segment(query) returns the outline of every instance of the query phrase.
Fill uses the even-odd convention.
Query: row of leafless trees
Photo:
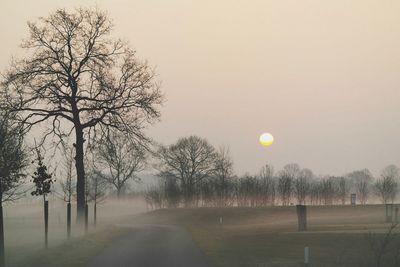
[[[48,248],[48,224],[49,218],[48,201],[47,194],[54,194],[66,201],[67,225],[67,237],[71,236],[71,202],[77,198],[76,190],[77,178],[74,166],[74,151],[70,150],[67,146],[63,146],[62,156],[55,161],[56,166],[48,167],[50,162],[49,157],[42,145],[35,145],[34,149],[30,149],[35,153],[30,153],[28,147],[24,141],[25,137],[23,132],[22,125],[15,121],[12,113],[0,112],[0,266],[4,266],[4,235],[2,206],[4,202],[13,201],[25,196],[27,192],[34,196],[38,196],[43,199],[44,209],[44,225],[45,247]],[[118,198],[130,179],[135,181],[137,173],[144,167],[146,160],[145,150],[130,139],[128,135],[114,131],[110,131],[102,142],[88,149],[88,159],[85,163],[87,171],[85,185],[85,229],[88,230],[88,203],[93,203],[94,225],[96,225],[97,217],[97,205],[104,200],[108,192],[116,191]],[[59,178],[57,187],[55,178]]]
[[[160,184],[150,187],[145,195],[148,204],[153,208],[187,206],[255,206],[303,204],[320,205],[345,204],[349,202],[351,193],[356,194],[358,203],[365,204],[369,201],[385,203],[393,203],[397,195],[400,170],[394,165],[390,165],[383,169],[379,177],[374,178],[370,171],[366,169],[354,171],[343,176],[316,176],[310,169],[300,168],[298,164],[287,164],[280,170],[274,173],[274,168],[270,165],[265,165],[257,175],[245,175],[238,178],[233,171],[233,162],[227,148],[215,149],[207,140],[194,136],[179,139],[176,143],[169,146],[162,146],[155,155],[157,159],[156,167],[159,171]]]

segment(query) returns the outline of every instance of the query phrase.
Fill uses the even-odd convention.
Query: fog
[[[26,22],[48,14],[59,7],[95,6],[107,10],[115,23],[114,35],[129,41],[143,59],[148,59],[151,65],[155,66],[167,100],[163,107],[161,121],[149,129],[149,134],[158,142],[169,144],[179,137],[194,134],[207,138],[215,145],[230,145],[238,173],[252,172],[268,161],[279,168],[290,162],[296,162],[319,173],[341,175],[355,169],[369,168],[375,173],[388,164],[398,163],[400,125],[398,118],[399,81],[400,5],[397,1],[296,1],[292,0],[276,1],[164,1],[160,0],[140,1],[21,1],[1,0],[0,29],[2,37],[0,56],[0,70],[6,68],[12,55],[19,56],[18,44],[27,34]],[[260,146],[257,139],[265,130],[275,135],[275,144],[267,149]]]
[[[44,248],[44,230],[43,199],[28,197],[12,203],[10,203],[4,206],[4,219],[5,243],[6,245],[5,250],[8,257],[6,258],[8,266],[26,266],[28,260],[39,260],[36,255],[40,255]],[[145,203],[142,198],[129,198],[116,200],[111,197],[97,206],[97,223],[94,227],[93,216],[93,204],[89,203],[89,229],[88,234],[111,231],[109,228],[116,224],[122,224],[136,215],[148,211]],[[61,200],[53,195],[48,198],[49,202],[49,250],[56,248],[63,244],[67,241],[67,203]],[[72,216],[71,239],[73,241],[85,237],[85,230],[83,226],[76,223],[76,205],[72,204]],[[42,262],[38,262],[28,266],[46,266],[46,261]]]
[[[400,89],[400,1],[354,0],[319,1],[315,0],[221,0],[217,1],[153,0],[69,0],[0,0],[0,71],[1,75],[0,162],[0,216],[0,267],[8,266],[83,267],[155,266],[160,267],[293,267],[400,266],[399,212],[400,174],[399,162],[400,140]],[[22,40],[29,37],[27,22],[47,16],[61,7],[76,15],[59,12],[37,29],[31,25],[31,54],[12,68],[12,60],[27,56],[20,46]],[[24,136],[15,119],[25,119],[25,126],[37,123],[36,117],[46,118]],[[49,201],[48,247],[45,246],[44,199]],[[64,199],[70,198],[72,205],[72,234],[67,236],[67,204]],[[116,46],[108,40],[108,15],[113,21],[112,40],[122,39]],[[39,148],[31,149],[47,130],[54,131]],[[260,145],[259,136],[266,131],[274,136],[272,141]],[[94,203],[97,203],[97,224],[94,223]],[[22,197],[9,202],[8,194]]]

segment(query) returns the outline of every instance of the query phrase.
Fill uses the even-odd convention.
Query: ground
[[[297,232],[297,218],[295,207],[231,208],[170,209],[158,210],[135,218],[135,223],[156,223],[180,225],[189,230],[193,238],[209,260],[211,266],[302,266],[303,258],[303,252],[305,245],[310,248],[312,266],[375,266],[373,254],[370,246],[371,238],[370,233],[375,232],[381,237],[390,225],[384,222],[384,207],[380,205],[370,205],[366,206],[330,206],[308,207],[308,231],[301,233]],[[381,266],[393,266],[394,257],[388,255],[386,265]],[[223,224],[219,224],[221,216]]]
[[[181,227],[169,225],[142,225],[138,226],[124,225],[124,229],[129,229],[123,237],[116,240],[89,262],[88,267],[106,267],[110,266],[117,267],[137,266],[146,267],[207,267],[209,266],[205,257],[191,238],[187,231]]]
[[[156,266],[145,261],[149,258],[161,259],[157,262],[173,262],[165,259],[174,254],[183,258],[196,258],[199,266],[203,266],[203,255],[209,267],[227,266],[231,267],[240,266],[258,267],[265,266],[302,266],[304,246],[309,246],[312,266],[352,266],[375,266],[371,244],[383,236],[390,225],[384,222],[384,206],[380,205],[358,206],[322,206],[308,207],[308,232],[297,233],[297,220],[295,207],[223,208],[164,209],[132,215],[126,215],[85,236],[78,236],[69,241],[58,244],[45,251],[41,249],[33,256],[25,257],[25,262],[37,263],[33,265],[11,265],[16,266],[108,266],[96,264],[100,262],[105,263],[105,258],[109,259],[119,251],[124,255],[131,255],[131,260],[137,265],[114,265],[118,266]],[[396,258],[391,251],[384,256],[384,266],[394,266]],[[173,266],[181,266],[177,262]]]

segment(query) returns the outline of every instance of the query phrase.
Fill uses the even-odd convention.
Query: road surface
[[[130,228],[129,232],[123,237],[115,241],[107,247],[88,264],[88,267],[208,267],[206,260],[202,253],[185,230],[177,226],[157,225],[144,225],[142,226],[123,226]]]

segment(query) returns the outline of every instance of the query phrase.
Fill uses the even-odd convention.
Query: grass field
[[[134,223],[153,223],[182,225],[190,231],[193,238],[208,258],[212,266],[253,266],[303,266],[303,251],[305,246],[310,246],[311,266],[376,266],[370,244],[371,238],[369,233],[376,233],[375,238],[379,244],[383,235],[391,225],[384,223],[384,205],[369,205],[367,206],[328,206],[308,207],[308,232],[297,233],[297,220],[295,207],[236,208],[167,209],[154,211],[134,218]],[[384,266],[395,266],[395,250],[384,254]],[[391,245],[398,245],[395,239]],[[219,223],[222,216],[223,224]]]
[[[96,230],[92,226],[89,235],[84,235],[75,228],[72,240],[66,241],[64,219],[57,213],[63,210],[57,206],[53,206],[50,233],[50,249],[43,250],[43,229],[40,206],[32,210],[29,204],[30,213],[20,207],[17,209],[9,208],[6,221],[6,250],[8,266],[16,267],[27,266],[37,266],[82,267],[95,255],[114,240],[126,233],[127,229],[117,224],[169,224],[180,225],[188,230],[209,261],[210,266],[221,267],[265,267],[269,266],[282,267],[303,266],[303,252],[305,245],[310,247],[311,267],[369,267],[376,266],[370,243],[370,233],[376,233],[375,238],[379,243],[390,225],[384,222],[385,209],[383,205],[351,206],[311,206],[307,208],[308,218],[308,231],[298,233],[296,209],[293,205],[288,207],[230,208],[194,208],[164,209],[143,213],[144,209],[128,201],[109,203],[99,209],[100,223]],[[400,238],[394,237],[394,241],[390,243],[390,251],[384,254],[384,262],[380,267],[399,266],[394,263],[400,247]]]

